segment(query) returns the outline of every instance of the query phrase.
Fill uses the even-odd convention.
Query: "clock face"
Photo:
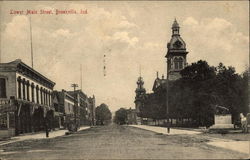
[[[182,44],[178,39],[174,44],[175,49],[176,48],[180,48],[182,45]]]

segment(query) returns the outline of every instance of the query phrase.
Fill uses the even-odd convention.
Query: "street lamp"
[[[167,79],[166,84],[166,110],[167,124],[167,132],[170,133],[170,129],[169,114],[169,78],[168,77],[170,76],[167,75],[167,77],[166,81]]]
[[[75,127],[75,131],[77,131],[77,126],[76,113],[77,109],[76,102],[76,96],[75,91],[78,86],[78,84],[74,84],[76,83],[72,84],[71,83],[71,87],[75,88],[74,89],[74,119]]]

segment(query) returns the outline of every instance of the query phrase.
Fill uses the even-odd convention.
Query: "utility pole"
[[[77,122],[76,117],[77,119],[76,114],[77,109],[76,102],[77,98],[76,95],[77,97],[76,91],[75,93],[77,86],[78,88],[78,84],[73,83],[72,85],[71,83],[71,87],[75,88],[74,89],[74,119],[75,127],[75,131],[77,131]]]
[[[167,71],[166,86],[166,110],[167,124],[167,132],[170,133],[170,126],[169,117],[170,119],[169,114],[169,78],[168,71]]]
[[[82,91],[82,63],[80,66],[80,74],[81,78],[80,76],[80,84],[81,82],[80,86]]]
[[[32,31],[31,20],[31,16],[29,17],[30,19],[30,38],[31,52],[31,65],[33,69],[33,50],[32,37]]]

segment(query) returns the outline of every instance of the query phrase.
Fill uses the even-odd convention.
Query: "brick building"
[[[70,130],[73,130],[75,126],[75,122],[77,126],[78,129],[80,126],[80,122],[79,107],[77,99],[77,97],[75,97],[67,91],[65,90],[61,90],[63,91],[54,91],[53,94],[53,98],[54,102],[56,102],[56,99],[58,99],[58,103],[55,103],[54,104],[55,108],[54,106],[56,112],[54,112],[59,114],[55,115],[55,121],[57,124],[58,125],[56,126],[61,125],[61,127],[66,128]]]
[[[96,106],[95,105],[95,97],[93,94],[93,96],[88,98],[89,102],[90,117],[89,118],[91,122],[91,125],[96,125],[96,121],[95,110]]]
[[[50,128],[53,119],[54,109],[52,103],[52,93],[55,83],[47,78],[37,71],[27,65],[20,60],[16,60],[8,63],[0,63],[0,129],[0,137],[17,135],[19,134],[44,130],[45,125],[49,125]]]
[[[131,124],[129,125],[133,124],[137,124],[137,116],[136,109],[132,109],[131,108],[127,109],[127,124]]]
[[[69,91],[67,92],[73,96],[77,97],[77,103],[79,107],[80,125],[95,125],[95,97],[89,97],[81,90],[78,90],[74,91]]]

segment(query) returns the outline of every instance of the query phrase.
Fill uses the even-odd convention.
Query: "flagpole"
[[[81,75],[80,79],[81,89],[82,91],[82,63],[80,66],[80,77]]]
[[[32,37],[32,31],[31,20],[31,16],[29,16],[30,22],[30,38],[31,52],[31,65],[33,69],[33,50]]]

